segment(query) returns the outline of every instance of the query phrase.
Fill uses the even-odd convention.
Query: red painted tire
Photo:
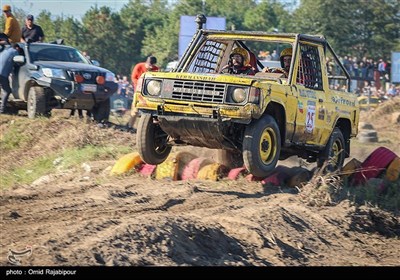
[[[227,179],[233,180],[237,180],[240,174],[245,174],[247,171],[245,167],[238,167],[240,168],[235,168],[230,170],[227,177],[229,178]]]
[[[140,169],[139,173],[145,176],[150,176],[152,175],[154,171],[157,166],[157,165],[144,164],[142,168]]]
[[[200,158],[192,159],[194,160],[190,161],[188,165],[184,167],[182,175],[182,180],[186,180],[195,179],[197,178],[197,175],[200,169],[206,165],[212,163],[209,159],[201,157]]]
[[[280,173],[277,172],[263,179],[261,182],[263,186],[267,185],[272,186],[280,186],[282,185],[281,178],[282,177]]]
[[[353,183],[354,185],[365,183],[369,179],[378,177],[385,169],[397,156],[394,152],[384,147],[379,147],[372,152],[361,165],[360,171],[356,172],[353,177]]]
[[[253,174],[249,174],[245,177],[247,181],[252,182],[258,182],[263,180],[263,178],[255,176]]]

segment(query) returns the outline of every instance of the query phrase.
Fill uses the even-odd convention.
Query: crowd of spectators
[[[391,61],[383,58],[376,59],[368,58],[365,55],[363,58],[353,57],[349,55],[339,56],[339,59],[350,75],[351,79],[351,90],[359,95],[372,95],[383,99],[387,99],[396,96],[400,96],[400,84],[391,84]],[[274,57],[275,51],[271,53],[268,51],[260,51],[258,55],[259,59],[272,60],[278,60],[278,58]],[[335,72],[335,69],[331,69],[336,65],[327,59],[327,65],[328,71]]]
[[[389,98],[400,94],[400,87],[393,84],[391,84],[391,61],[380,58],[376,60],[370,58],[364,57],[360,59],[356,57],[352,57],[347,55],[348,56],[339,57],[343,65],[349,73],[351,77],[352,89],[359,95],[374,95],[381,98]]]

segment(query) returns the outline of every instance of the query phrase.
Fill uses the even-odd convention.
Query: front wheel
[[[27,106],[28,118],[32,119],[38,116],[47,116],[48,114],[47,106],[46,101],[46,97],[44,89],[45,88],[34,86],[29,89]]]
[[[327,172],[333,172],[338,170],[342,167],[346,155],[345,152],[345,141],[342,133],[340,129],[336,127],[333,131],[331,135],[327,144],[324,149],[320,154],[318,158],[318,162],[317,163],[318,167],[322,167],[325,161],[328,161],[324,171]]]
[[[154,122],[152,116],[148,114],[144,114],[140,117],[137,129],[137,141],[138,151],[140,155],[144,162],[155,165],[159,164],[165,161],[171,151],[171,146],[167,145],[168,138],[168,134],[163,131],[159,125],[159,124]]]
[[[251,174],[257,177],[266,177],[275,167],[279,158],[281,147],[281,138],[279,128],[274,118],[269,115],[265,115],[260,119],[252,123],[246,128],[243,143],[243,158],[245,166]]]

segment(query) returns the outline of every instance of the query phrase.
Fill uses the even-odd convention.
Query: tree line
[[[300,0],[300,4],[294,9],[290,9],[282,3],[276,0],[178,0],[174,1],[162,0],[130,0],[119,12],[113,12],[108,6],[94,6],[85,13],[81,20],[71,17],[53,16],[49,10],[42,10],[39,15],[35,15],[35,23],[43,28],[47,42],[62,38],[66,44],[87,52],[92,58],[100,61],[102,65],[116,73],[129,74],[133,66],[151,54],[158,58],[158,63],[162,68],[170,61],[176,59],[178,55],[179,24],[181,15],[196,15],[202,13],[207,16],[226,17],[226,29],[315,34],[320,34],[325,36],[338,54],[352,56],[390,59],[391,51],[400,51],[400,0]],[[13,12],[22,26],[29,11],[13,7]],[[4,27],[4,16],[0,20],[0,26]],[[256,54],[260,50],[254,50]]]

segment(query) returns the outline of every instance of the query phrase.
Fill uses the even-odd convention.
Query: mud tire
[[[153,117],[148,114],[143,114],[139,120],[137,134],[137,141],[138,151],[143,161],[149,164],[156,165],[161,163],[165,161],[171,151],[171,146],[167,145],[168,138],[168,134],[163,131],[161,127],[157,124],[153,122]]]
[[[281,147],[281,137],[279,128],[274,118],[270,115],[266,115],[256,121],[255,121],[248,126],[245,131],[243,145],[243,158],[245,166],[250,173],[257,177],[265,178],[267,176],[273,171],[279,159]]]

